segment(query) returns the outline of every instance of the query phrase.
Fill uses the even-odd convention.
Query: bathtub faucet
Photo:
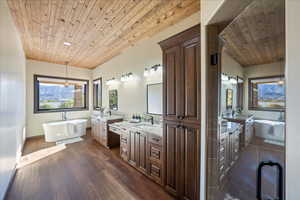
[[[62,116],[61,114],[62,118],[62,120],[65,121],[67,120],[67,113],[66,112],[62,112]]]

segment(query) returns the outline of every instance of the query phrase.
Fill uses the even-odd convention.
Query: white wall
[[[235,60],[224,51],[223,50],[221,59],[222,67],[221,71],[227,75],[233,76],[236,77],[238,76],[242,78],[244,77],[244,70],[242,66]],[[233,108],[235,111],[237,104],[237,85],[235,84],[230,84],[226,83],[228,84],[222,84],[221,89],[221,112],[222,112],[227,110],[226,105],[226,90],[228,89],[232,89],[233,91]]]
[[[232,76],[235,76],[244,77],[244,68],[235,60],[224,51],[222,53],[221,64],[222,62],[222,69],[221,71]]]
[[[45,122],[57,120],[61,120],[61,112],[45,113],[34,113],[34,89],[33,76],[34,74],[43,75],[64,77],[66,76],[65,71],[65,66],[63,65],[49,63],[31,60],[27,60],[26,63],[26,117],[27,127],[26,136],[29,137],[45,134],[43,133],[42,124]],[[92,74],[92,70],[75,67],[68,66],[68,77],[71,78],[85,79],[90,80],[89,85],[90,85],[89,92],[89,110],[85,111],[80,111],[68,112],[66,116],[70,119],[79,118],[89,118],[91,113],[90,111],[92,108],[92,84],[91,80]]]
[[[245,85],[244,92],[244,108],[245,112],[249,113],[254,115],[254,117],[259,118],[274,120],[278,120],[281,114],[281,112],[276,112],[258,111],[248,110],[248,78],[260,77],[269,76],[280,75],[284,75],[285,71],[284,62],[277,62],[275,63],[252,66],[244,68],[245,82],[244,87]]]
[[[162,52],[158,42],[159,42],[170,37],[195,25],[200,23],[199,17],[200,13],[198,12],[176,24],[168,28],[148,39],[140,42],[135,46],[128,49],[118,56],[96,68],[93,72],[93,80],[102,76],[103,86],[103,106],[108,108],[108,89],[118,89],[119,109],[120,112],[130,115],[133,113],[139,113],[141,114],[146,112],[146,85],[152,83],[157,83],[162,81],[162,77],[160,73],[155,76],[150,78],[145,78],[143,75],[145,68],[153,65],[162,63]],[[128,72],[132,72],[136,78],[136,80],[125,84],[123,83],[118,86],[109,87],[105,84],[106,80],[110,79],[113,77],[120,79],[121,75]]]
[[[299,127],[300,105],[300,94],[299,90],[300,84],[300,80],[299,76],[300,72],[300,61],[299,50],[300,42],[299,38],[300,32],[300,12],[300,0],[286,0],[286,79],[287,83],[286,120],[287,125],[286,130],[286,200],[296,200],[300,199],[300,191],[299,193],[300,184],[299,180],[300,174],[300,153],[299,149],[300,139]]]
[[[20,158],[23,141],[23,137],[25,122],[25,57],[22,48],[21,41],[14,24],[7,5],[7,1],[0,1],[0,199],[3,199],[11,177],[14,171],[17,160]]]

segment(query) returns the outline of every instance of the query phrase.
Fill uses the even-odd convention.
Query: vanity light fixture
[[[222,73],[221,78],[222,81],[228,81],[229,79],[229,77],[225,74]]]
[[[107,86],[112,85],[118,83],[119,81],[114,78],[110,79],[106,81],[106,85],[109,85]]]
[[[145,68],[144,72],[144,76],[146,77],[150,75],[152,75],[156,73],[161,73],[162,71],[162,65],[160,64],[156,64],[156,65],[146,68]]]
[[[129,72],[131,73],[127,73],[122,75],[120,80],[123,82],[125,82],[129,81],[133,79],[133,73]]]
[[[230,76],[229,81],[231,84],[237,84],[237,80],[235,78],[231,77]]]
[[[149,76],[150,72],[149,72],[148,68],[145,68],[144,73],[145,78],[146,77]]]

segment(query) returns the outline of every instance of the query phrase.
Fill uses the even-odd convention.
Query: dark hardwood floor
[[[168,200],[173,198],[166,193],[160,186],[150,180],[120,159],[118,149],[109,150],[103,147],[91,138],[89,130],[87,136],[84,137],[84,141],[67,145],[66,149],[62,151],[24,167],[18,170],[13,183],[7,194],[6,200],[51,200],[55,199],[66,200],[70,199],[75,200],[86,200],[90,199],[95,200],[137,200],[141,199],[146,200]],[[23,153],[27,154],[40,149],[54,145],[54,143],[45,143],[43,138],[34,138],[27,140]]]

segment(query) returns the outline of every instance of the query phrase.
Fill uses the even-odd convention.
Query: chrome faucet
[[[151,125],[154,125],[154,117],[152,116],[150,116]]]
[[[146,121],[150,121],[152,126],[153,124],[154,126],[154,117],[151,115],[147,114],[143,115],[145,116],[144,119]]]
[[[67,120],[67,114],[65,110],[63,113],[62,111],[62,115],[60,116],[62,116],[62,120],[65,121]]]

